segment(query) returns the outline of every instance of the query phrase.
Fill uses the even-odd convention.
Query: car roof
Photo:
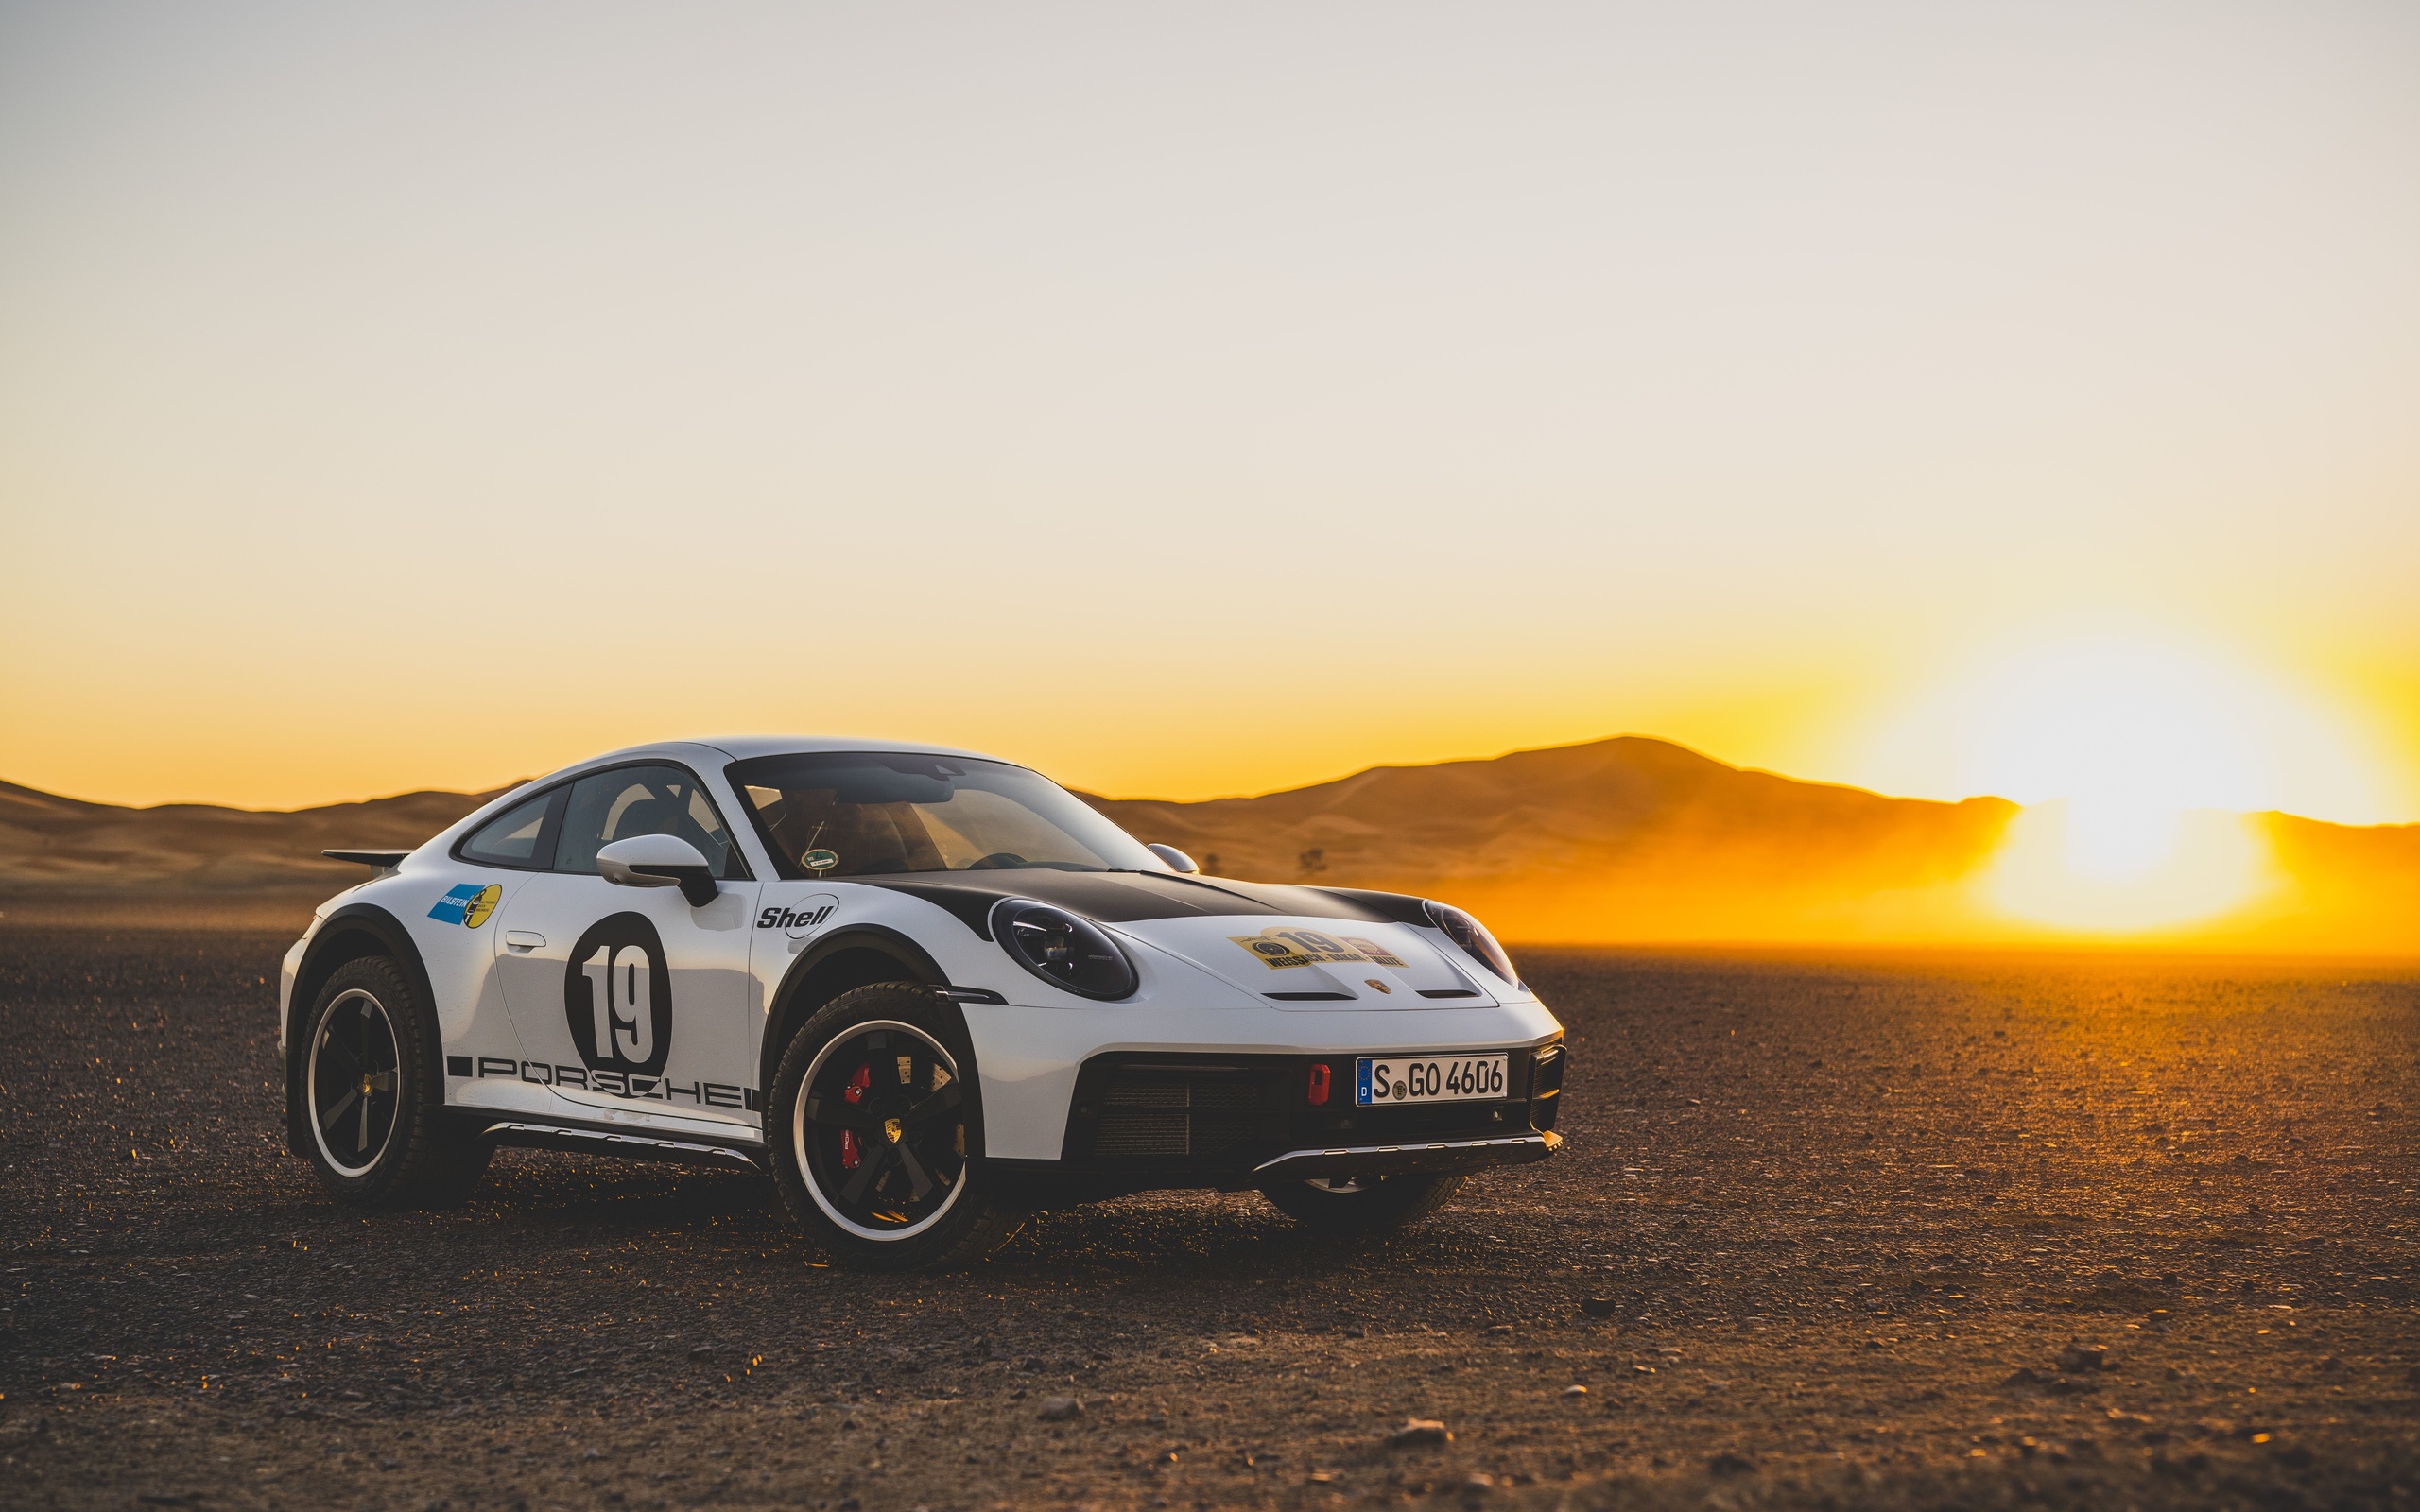
[[[896,740],[874,738],[810,735],[747,735],[654,743],[596,758],[592,762],[627,758],[683,747],[703,747],[736,760],[776,755],[850,752],[880,752],[958,757],[992,761],[1003,760],[978,751]]]
[[[430,840],[425,847],[441,850],[522,799],[526,794],[598,769],[652,759],[666,759],[688,764],[701,772],[715,765],[708,753],[735,761],[765,756],[853,752],[917,754],[1000,762],[1004,759],[971,750],[877,738],[799,735],[752,735],[729,737],[655,741],[594,755],[509,788]]]

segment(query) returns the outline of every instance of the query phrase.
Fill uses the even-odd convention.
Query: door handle
[[[527,952],[544,948],[547,942],[543,935],[527,930],[508,930],[505,935],[505,943],[510,950]]]

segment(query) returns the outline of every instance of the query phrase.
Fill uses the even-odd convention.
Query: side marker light
[[[1330,1066],[1326,1063],[1314,1063],[1309,1067],[1306,1095],[1308,1104],[1315,1107],[1326,1105],[1329,1097],[1331,1078]]]

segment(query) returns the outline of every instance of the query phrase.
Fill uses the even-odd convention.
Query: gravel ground
[[[1417,1500],[1460,1506],[2420,1508],[2412,1098],[2420,972],[2135,959],[1752,957],[1528,951],[1523,961],[1573,1032],[1564,1158],[1474,1181],[1438,1219],[1385,1244],[1320,1245],[1253,1197],[1167,1194],[1036,1217],[998,1258],[960,1276],[891,1280],[829,1269],[774,1217],[758,1180],[511,1152],[464,1210],[361,1216],[334,1210],[280,1142],[270,1016],[279,936],[114,930],[0,932],[0,1027],[23,1053],[0,1067],[0,1505],[432,1508],[1329,1506]]]

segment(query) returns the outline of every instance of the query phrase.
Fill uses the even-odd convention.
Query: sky
[[[485,788],[639,740],[724,732],[812,730],[972,746],[1114,795],[1193,798],[1296,786],[1359,768],[1646,732],[1740,764],[1921,796],[2074,797],[2079,783],[2361,822],[2420,820],[2420,9],[2394,4],[1019,5],[127,5],[0,4],[0,778],[90,799],[288,807],[425,787]]]

